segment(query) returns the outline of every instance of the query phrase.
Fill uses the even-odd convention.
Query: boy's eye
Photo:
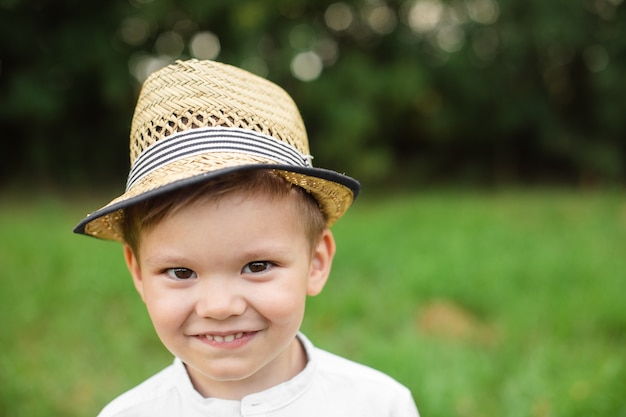
[[[186,268],[171,268],[166,270],[166,274],[171,278],[179,280],[185,280],[197,277],[194,271]]]
[[[243,272],[246,273],[258,273],[263,272],[267,270],[271,267],[271,262],[267,261],[256,261],[250,263],[245,266],[244,265]]]

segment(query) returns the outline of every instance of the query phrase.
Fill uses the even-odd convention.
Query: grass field
[[[626,416],[626,195],[622,192],[579,192],[543,190],[489,193],[462,191],[428,192],[377,200],[361,199],[334,228],[339,248],[330,282],[320,296],[310,299],[304,332],[319,346],[385,371],[411,388],[423,417],[464,416]],[[162,348],[125,271],[119,245],[73,235],[69,230],[83,215],[100,204],[85,200],[44,197],[23,201],[3,195],[0,204],[0,416],[94,416],[106,402],[171,362],[170,355]]]

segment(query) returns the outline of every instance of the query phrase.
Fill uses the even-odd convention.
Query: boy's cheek
[[[144,289],[144,296],[143,298],[149,314],[153,321],[157,320],[162,323],[175,322],[182,312],[186,307],[178,297],[174,297],[168,296],[167,292],[163,293],[152,289]]]
[[[292,289],[278,292],[272,292],[266,295],[259,293],[255,301],[249,303],[251,308],[255,310],[268,319],[276,324],[284,324],[292,322],[295,319],[301,319],[304,315],[306,299],[306,294],[299,292]]]

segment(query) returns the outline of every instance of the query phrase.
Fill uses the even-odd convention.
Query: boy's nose
[[[196,312],[200,317],[211,318],[217,320],[223,320],[233,316],[241,315],[245,311],[247,304],[243,295],[239,290],[236,284],[230,283],[226,277],[225,279],[208,280],[201,288],[201,292],[197,294],[196,307]]]

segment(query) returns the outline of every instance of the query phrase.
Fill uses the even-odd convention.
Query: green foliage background
[[[626,196],[610,192],[505,192],[491,193],[435,191],[376,200],[363,198],[333,227],[338,247],[330,280],[321,295],[309,299],[303,330],[318,346],[387,372],[411,389],[423,417],[528,417],[626,416],[626,355],[626,310],[623,301],[626,241]],[[94,416],[112,399],[169,364],[173,360],[155,334],[147,314],[125,268],[120,245],[70,234],[76,219],[94,207],[94,201],[32,195],[28,198],[0,197],[0,417]]]
[[[63,184],[122,183],[127,171],[127,136],[139,82],[131,73],[141,59],[152,57],[164,62],[192,56],[189,44],[196,32],[209,31],[218,37],[221,50],[215,59],[247,68],[280,84],[296,98],[307,124],[317,165],[344,171],[369,183],[381,185],[449,181],[484,184],[549,181],[583,184],[623,182],[625,175],[626,139],[626,9],[621,0],[389,0],[357,0],[340,3],[351,11],[352,21],[347,29],[335,30],[328,26],[328,12],[337,4],[330,1],[260,0],[143,0],[92,2],[69,0],[1,0],[0,5],[0,120],[2,141],[10,155],[0,166],[0,184],[40,182]],[[312,51],[325,58],[321,76],[307,83],[292,76],[290,65],[296,54]]]

